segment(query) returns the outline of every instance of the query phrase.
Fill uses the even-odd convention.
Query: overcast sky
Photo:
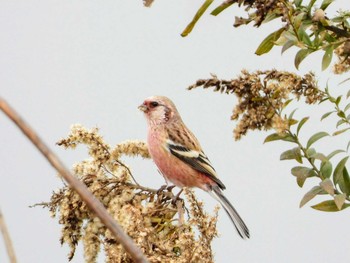
[[[251,132],[239,142],[234,142],[232,131],[235,124],[229,120],[236,97],[203,90],[186,91],[187,87],[199,78],[210,77],[210,72],[228,80],[238,75],[242,68],[250,70],[275,68],[297,72],[293,65],[294,48],[282,56],[278,47],[269,54],[261,57],[254,56],[255,49],[268,33],[279,28],[279,23],[268,24],[259,29],[250,27],[232,28],[234,16],[242,12],[234,7],[217,17],[205,15],[188,38],[182,38],[180,34],[203,1],[156,1],[151,9],[143,7],[141,0],[128,1],[112,0],[96,1],[82,0],[0,0],[0,93],[35,129],[68,166],[87,157],[85,148],[81,147],[76,151],[66,151],[56,146],[55,142],[68,134],[71,124],[80,123],[89,128],[97,126],[107,142],[113,145],[127,139],[146,139],[146,122],[136,107],[149,95],[166,95],[174,101],[187,125],[195,133],[226,186],[225,195],[230,199],[246,222],[251,232],[251,239],[245,242],[239,238],[225,213],[221,210],[218,225],[221,236],[214,241],[215,262],[347,262],[350,235],[349,210],[337,213],[322,213],[307,207],[299,209],[300,198],[318,181],[308,181],[301,190],[289,170],[297,163],[279,161],[279,153],[293,146],[280,142],[263,145],[264,137],[269,133]],[[27,208],[31,204],[49,200],[52,191],[63,185],[55,172],[38,152],[7,118],[0,113],[1,140],[0,157],[0,206],[7,222],[19,262],[66,262],[69,249],[59,244],[60,230],[57,220],[50,218],[48,211],[40,208]],[[164,184],[151,160],[124,159],[132,168],[134,174],[142,184],[155,188]],[[345,91],[347,85],[339,86],[330,71],[320,72],[321,55],[313,55],[301,64],[299,75],[313,69],[318,75],[320,85],[324,87],[327,79],[337,94]],[[334,131],[334,122],[319,123],[317,119],[327,110],[326,106],[318,107],[302,107],[296,117],[316,116],[305,128],[304,139],[319,130]],[[328,154],[338,142],[328,137],[317,145]],[[207,210],[211,211],[215,203],[205,192],[197,191],[199,197],[205,200]],[[1,239],[0,239],[0,262],[9,262]],[[349,9],[348,0],[338,0],[336,6]],[[83,262],[81,248],[72,262]]]

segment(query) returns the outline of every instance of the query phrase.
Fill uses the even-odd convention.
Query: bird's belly
[[[163,154],[154,156],[153,159],[160,171],[167,180],[171,182],[175,185],[179,187],[197,187],[205,190],[209,181],[207,182],[208,178],[207,176],[197,171],[176,157],[170,154],[170,152],[164,151]]]

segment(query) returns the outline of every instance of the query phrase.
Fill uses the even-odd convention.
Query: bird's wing
[[[215,169],[212,166],[207,156],[201,151],[192,150],[182,145],[176,143],[171,140],[167,140],[167,148],[171,154],[178,158],[190,166],[194,169],[204,174],[218,184],[221,189],[226,189],[225,185],[218,179]]]

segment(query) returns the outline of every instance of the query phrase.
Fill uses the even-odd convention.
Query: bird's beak
[[[144,112],[145,112],[149,109],[148,108],[146,105],[142,104],[139,106],[138,105],[138,109]]]

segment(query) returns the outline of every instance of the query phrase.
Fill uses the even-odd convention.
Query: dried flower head
[[[341,74],[346,72],[350,70],[350,40],[348,40],[334,50],[336,51],[334,51],[338,58],[338,62],[334,64],[333,72],[336,74]]]
[[[245,9],[249,15],[249,18],[236,17],[235,20],[234,26],[237,27],[250,22],[253,21],[255,26],[259,27],[268,16],[271,15],[278,17],[282,17],[283,21],[285,21],[284,17],[288,14],[288,9],[286,5],[282,1],[276,0],[232,0],[230,2],[245,6]],[[249,13],[250,10],[254,10],[253,12]]]
[[[324,95],[324,93],[318,89],[316,81],[313,73],[309,73],[301,77],[293,73],[275,70],[250,72],[242,70],[241,75],[234,79],[230,80],[220,80],[214,75],[209,79],[201,79],[189,87],[190,90],[197,87],[212,88],[216,91],[224,92],[227,94],[235,94],[238,99],[238,103],[235,107],[231,116],[231,120],[237,120],[238,122],[234,132],[235,139],[238,140],[250,130],[267,130],[274,128],[280,133],[289,128],[287,120],[281,117],[282,110],[290,100],[293,95],[297,99],[304,95],[306,103],[311,104],[321,101]]]
[[[97,128],[89,130],[80,125],[73,125],[67,138],[61,140],[57,143],[67,148],[74,148],[81,143],[87,145],[90,158],[74,165],[73,172],[103,204],[124,230],[142,250],[150,262],[213,262],[213,254],[211,248],[211,241],[217,236],[216,225],[218,208],[215,209],[213,217],[203,211],[203,204],[197,201],[191,189],[184,189],[187,200],[186,205],[190,206],[187,220],[184,219],[184,201],[180,199],[174,204],[173,200],[174,196],[170,189],[156,190],[145,187],[132,182],[131,171],[120,159],[123,155],[149,157],[148,149],[144,142],[136,141],[123,142],[112,149],[98,133]],[[89,263],[96,262],[97,256],[102,246],[106,255],[106,262],[133,262],[129,256],[108,229],[93,215],[82,201],[77,193],[66,185],[52,194],[50,203],[38,204],[49,208],[51,215],[59,218],[59,222],[62,226],[61,244],[65,243],[70,247],[69,260],[73,258],[78,242],[83,243],[85,261]]]

